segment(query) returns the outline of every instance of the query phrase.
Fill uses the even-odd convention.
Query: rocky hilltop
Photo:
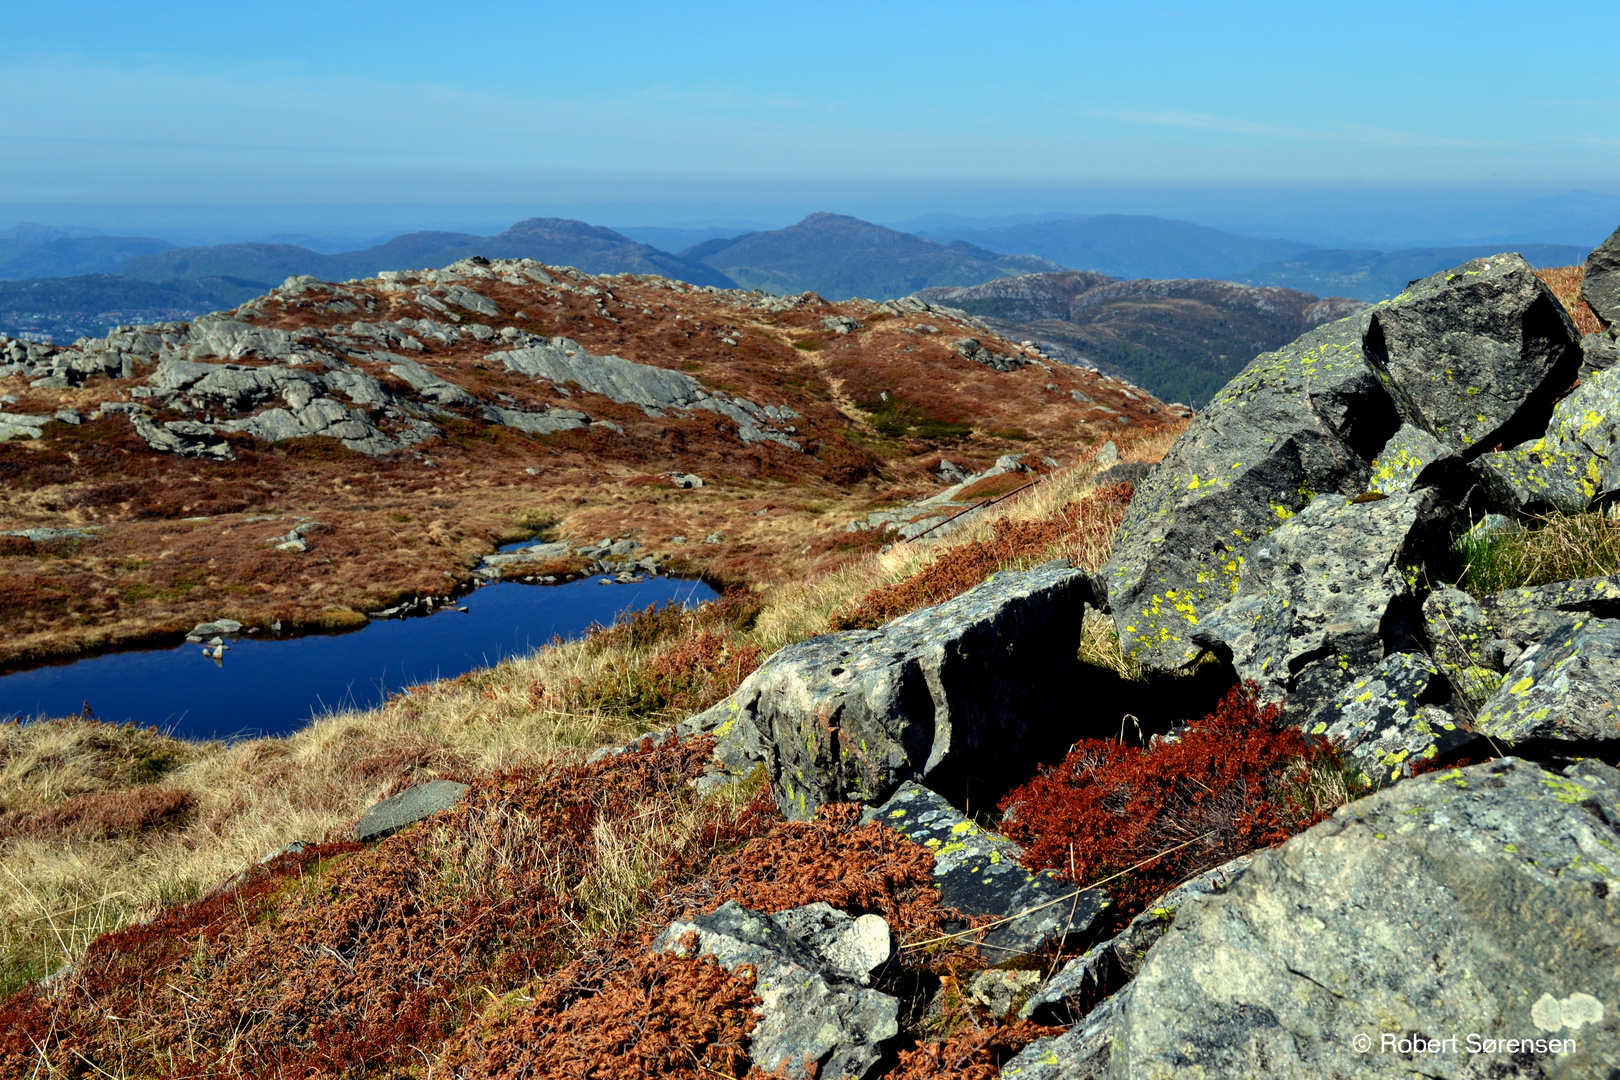
[[[935,288],[918,291],[919,299],[958,307],[982,318],[1012,339],[1033,339],[1061,355],[1098,366],[1153,389],[1157,395],[1200,407],[1257,353],[1277,348],[1317,325],[1345,317],[1367,306],[1360,301],[1337,297],[1322,298],[1285,288],[1250,286],[1215,280],[1117,280],[1100,274],[1073,271],[1006,278],[966,288]]]
[[[1584,335],[1526,261],[1507,253],[1469,261],[1254,359],[1149,469],[1093,474],[1100,452],[1043,518],[1005,519],[860,600],[868,614],[779,648],[659,732],[539,766],[474,771],[465,756],[475,718],[505,715],[515,729],[579,692],[589,655],[657,668],[747,621],[725,604],[670,620],[653,611],[466,683],[420,687],[359,723],[339,718],[313,738],[390,779],[378,801],[320,839],[228,861],[247,868],[197,899],[105,936],[0,1004],[0,1063],[13,1072],[70,1061],[152,1072],[391,1075],[421,1068],[456,1077],[620,1075],[1126,1080],[1177,1077],[1610,1078],[1620,1073],[1620,553],[1608,504],[1618,495],[1620,230],[1587,264],[1581,294],[1605,330]],[[404,460],[462,419],[529,438],[629,438],[644,419],[706,425],[759,463],[809,462],[837,433],[835,411],[734,377],[727,382],[507,325],[473,351],[509,393],[403,345],[318,368],[275,353],[355,335],[359,310],[397,295],[495,319],[527,285],[592,289],[612,319],[672,298],[665,282],[605,282],[517,264],[337,287],[301,281],[197,335],[198,355],[164,357],[131,388],[222,411],[183,421],[115,409],[143,443],[173,440],[164,460],[230,468],[288,426],[327,421],[358,461]],[[0,844],[31,836],[34,848],[133,819],[204,845],[229,808],[184,826],[186,769],[165,788],[98,793],[0,815]],[[875,325],[916,339],[948,317],[917,302],[839,307],[748,294],[801,338],[867,333],[861,371],[876,364]],[[984,336],[926,368],[1059,392],[1040,360]],[[262,743],[234,759],[290,791],[318,769]],[[449,703],[458,742],[377,742]],[[287,331],[281,306],[319,304],[343,324]],[[102,744],[158,753],[157,733],[95,731]],[[51,367],[29,359],[37,380],[77,378],[85,349]],[[1550,535],[1564,544],[1558,561],[1512,561]],[[205,352],[252,339],[264,363]],[[1112,534],[1106,553],[1052,544]],[[203,381],[246,402],[225,414]],[[748,336],[735,308],[713,333]]]
[[[553,530],[578,542],[632,536],[667,563],[734,581],[776,580],[883,540],[884,531],[845,532],[850,518],[926,495],[1008,456],[1045,470],[1119,430],[1185,422],[1152,396],[1006,341],[968,315],[916,301],[830,303],[811,293],[785,297],[688,285],[661,276],[597,275],[531,262],[472,259],[448,267],[334,284],[303,276],[235,309],[191,321],[131,328],[62,348],[10,340],[0,346],[0,473],[6,477],[0,580],[1,662],[109,641],[183,632],[199,620],[227,616],[249,625],[355,625],[365,614],[462,587],[496,543]],[[280,548],[296,527],[301,550]],[[936,472],[948,452],[954,472]]]

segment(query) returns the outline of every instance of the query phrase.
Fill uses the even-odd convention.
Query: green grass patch
[[[1513,531],[1460,535],[1454,543],[1453,551],[1464,568],[1459,586],[1478,597],[1507,589],[1620,573],[1620,520],[1610,510],[1582,513],[1555,513],[1531,519],[1524,528]]]

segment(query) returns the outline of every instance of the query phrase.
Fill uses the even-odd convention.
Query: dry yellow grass
[[[0,833],[0,994],[77,958],[96,935],[205,893],[250,864],[294,841],[336,839],[374,802],[416,782],[440,776],[463,777],[545,760],[578,761],[592,748],[628,741],[652,725],[632,710],[588,706],[588,689],[649,666],[657,648],[621,643],[603,649],[575,640],[451,680],[418,686],[374,710],[330,713],[288,737],[192,744],[144,730],[71,718],[0,727],[0,813],[51,806],[81,794],[126,790],[158,779],[195,797],[195,813],[181,823],[119,838],[80,839]],[[763,597],[763,608],[746,637],[767,652],[826,630],[830,612],[853,603],[874,588],[902,580],[954,546],[986,537],[995,518],[1045,519],[1087,488],[1095,467],[1081,464],[991,509],[936,544],[900,544],[820,578],[779,586]],[[686,823],[651,821],[603,824],[596,839],[602,859],[599,892],[604,929],[617,925],[612,897],[653,872],[643,854],[670,846],[641,842],[651,831],[679,835]],[[1084,642],[1085,659],[1130,674],[1106,625],[1099,622]],[[1179,432],[1170,430],[1136,442],[1120,438],[1124,460],[1156,461]],[[1108,553],[1100,547],[1082,559],[1092,570]]]

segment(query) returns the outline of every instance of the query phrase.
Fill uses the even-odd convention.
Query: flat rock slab
[[[469,785],[447,780],[437,780],[412,787],[388,799],[383,800],[368,809],[354,828],[353,836],[355,840],[364,841],[381,838],[457,804],[469,789]]]
[[[1590,760],[1557,773],[1508,757],[1473,767],[1417,776],[1340,809],[1331,819],[1258,856],[1233,888],[1182,907],[1168,933],[1153,947],[1135,980],[1113,999],[1105,1077],[1251,1076],[1293,1080],[1387,1077],[1609,1077],[1620,1062],[1620,771]],[[1482,1040],[1575,1040],[1562,1055],[1543,1044],[1468,1051],[1470,1033]],[[1435,1053],[1401,1053],[1385,1039],[1458,1040]]]
[[[1516,743],[1537,738],[1582,743],[1620,739],[1620,710],[1616,707],[1620,689],[1620,620],[1574,616],[1551,628],[1545,639],[1523,651],[1494,694],[1479,710],[1475,726],[1482,734]]]
[[[1492,628],[1504,641],[1521,649],[1545,639],[1574,615],[1587,614],[1606,619],[1620,618],[1620,575],[1609,575],[1507,590],[1486,596],[1479,603],[1480,609]]]
[[[1082,609],[1096,596],[1088,575],[1063,563],[1020,573],[1000,573],[953,600],[906,615],[878,629],[833,633],[790,645],[773,655],[726,700],[678,725],[681,736],[712,732],[717,738],[717,782],[743,777],[762,765],[770,779],[777,803],[788,817],[803,819],[827,802],[883,802],[905,781],[924,778],[943,766],[970,767],[980,777],[999,768],[1026,769],[1028,748],[1074,722]]]
[[[891,1043],[899,1034],[897,998],[862,986],[873,968],[889,958],[888,924],[875,915],[854,918],[823,903],[769,915],[751,911],[730,900],[710,915],[672,922],[655,941],[652,949],[682,955],[711,955],[729,971],[748,964],[754,968],[761,1018],[751,1034],[748,1049],[751,1062],[767,1073],[785,1067],[783,1076],[803,1079],[807,1060],[817,1066],[816,1077],[864,1079],[876,1075]],[[696,950],[689,952],[681,943],[687,934],[696,934]]]
[[[932,790],[908,781],[882,806],[868,809],[861,820],[882,822],[935,853],[934,877],[941,892],[942,904],[970,915],[1000,919],[1028,912],[987,932],[978,940],[992,963],[1037,951],[1046,941],[1084,932],[1108,904],[1105,894],[1095,889],[1056,904],[1050,902],[1073,893],[1074,887],[1051,871],[1030,872],[1021,865],[1022,849],[1010,840],[981,828]]]

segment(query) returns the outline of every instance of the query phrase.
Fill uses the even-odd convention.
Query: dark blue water
[[[203,655],[199,645],[109,654],[0,677],[0,718],[78,714],[86,702],[103,721],[157,726],[186,738],[209,738],[288,733],[329,709],[375,706],[404,687],[464,673],[540,647],[556,636],[578,637],[594,622],[608,625],[619,612],[675,599],[691,605],[715,598],[716,593],[702,581],[659,578],[637,584],[601,585],[595,577],[557,587],[502,583],[481,588],[457,601],[468,613],[446,610],[425,617],[379,621],[352,633],[279,639],[262,634],[236,639],[219,664]]]

